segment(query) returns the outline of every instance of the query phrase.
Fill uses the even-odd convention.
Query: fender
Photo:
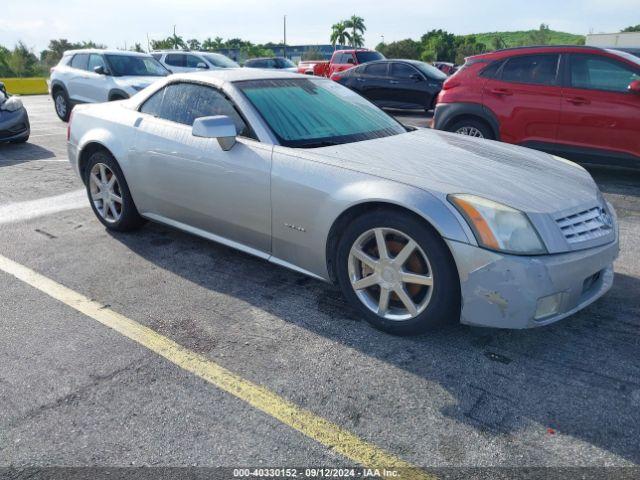
[[[496,140],[500,141],[500,124],[498,118],[492,111],[482,104],[461,102],[459,103],[441,103],[436,105],[434,116],[434,128],[436,129],[448,131],[448,128],[459,118],[463,116],[472,116],[480,118],[489,124],[494,134]]]

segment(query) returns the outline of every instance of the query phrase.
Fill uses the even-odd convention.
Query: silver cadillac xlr
[[[501,328],[526,328],[549,324],[579,311],[606,293],[613,283],[613,263],[619,251],[616,216],[589,174],[577,164],[533,150],[436,131],[406,127],[358,95],[331,80],[271,71],[232,69],[223,71],[177,75],[164,78],[126,101],[77,107],[70,122],[68,148],[70,161],[85,184],[94,214],[110,230],[125,231],[138,228],[149,219],[238,249],[322,280],[337,283],[350,303],[371,325],[394,334],[415,334],[446,321]]]

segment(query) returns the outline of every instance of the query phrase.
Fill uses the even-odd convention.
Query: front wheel
[[[366,214],[352,222],[343,235],[339,243],[337,255],[337,274],[339,283],[344,295],[372,326],[392,334],[405,335],[421,333],[445,322],[460,320],[460,286],[456,268],[448,248],[436,231],[423,221],[408,213],[393,211],[377,211]]]
[[[447,129],[448,131],[462,135],[486,139],[496,139],[490,127],[483,122],[472,118],[458,120]]]
[[[120,231],[130,231],[140,227],[146,222],[140,215],[133,201],[128,185],[116,160],[107,151],[98,151],[92,154],[85,169],[85,183],[91,206],[95,214],[102,224],[111,230]]]
[[[54,105],[56,113],[62,121],[67,122],[69,119],[72,108],[68,97],[64,90],[59,88],[54,92],[53,97]]]

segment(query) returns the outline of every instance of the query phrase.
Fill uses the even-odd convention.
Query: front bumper
[[[30,135],[30,123],[26,109],[22,108],[14,112],[0,111],[0,142],[8,142],[21,139]]]
[[[520,329],[538,327],[558,321],[584,308],[605,294],[613,284],[613,263],[619,252],[618,238],[606,245],[585,250],[553,255],[535,256],[517,256],[498,253],[455,241],[447,241],[457,265],[461,283],[462,303],[461,322],[468,325],[499,328]],[[549,303],[555,307],[549,310]]]

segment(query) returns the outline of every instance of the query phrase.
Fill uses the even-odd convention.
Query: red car
[[[640,59],[628,53],[615,50],[580,46],[556,47],[547,46],[507,49],[468,58],[464,66],[444,83],[434,114],[434,128],[531,147],[579,161],[640,167]]]
[[[330,61],[308,61],[300,62],[298,66],[298,73],[317,75],[331,78],[334,73],[346,70],[358,65],[372,61],[386,59],[383,55],[377,51],[365,49],[355,49],[351,50],[336,50],[333,55]]]

